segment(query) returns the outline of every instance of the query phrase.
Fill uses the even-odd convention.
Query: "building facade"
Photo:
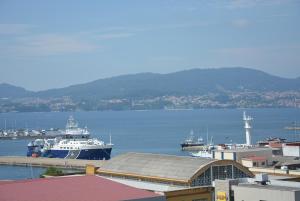
[[[270,148],[253,148],[243,149],[239,148],[241,149],[225,149],[217,150],[213,151],[213,157],[214,159],[223,160],[233,160],[238,162],[241,163],[242,159],[245,158],[256,156],[257,157],[264,157],[269,161],[271,161],[272,155],[272,149]]]
[[[287,187],[279,186],[268,185],[252,184],[240,184],[236,186],[232,186],[232,187],[234,194],[234,201],[300,201],[300,188]]]
[[[295,142],[297,143],[287,143],[282,145],[283,156],[289,156],[300,157],[300,142]]]

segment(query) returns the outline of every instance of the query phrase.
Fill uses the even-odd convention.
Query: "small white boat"
[[[213,156],[211,151],[203,150],[204,151],[192,152],[189,154],[194,157],[207,158],[212,158]]]

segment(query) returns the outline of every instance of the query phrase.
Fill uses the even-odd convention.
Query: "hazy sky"
[[[164,73],[193,68],[203,68],[241,66],[259,69],[269,73],[285,77],[300,77],[300,1],[280,0],[242,0],[238,1],[204,0],[191,1],[187,0],[157,0],[87,1],[71,1],[52,0],[48,1],[32,0],[21,1],[7,0],[0,0],[0,81],[24,87],[31,90],[38,90],[61,87],[90,81],[101,78],[123,74],[143,72],[153,72]]]

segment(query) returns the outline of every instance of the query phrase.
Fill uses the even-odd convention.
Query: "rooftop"
[[[249,156],[251,157],[246,157],[241,159],[243,160],[258,161],[265,161],[268,159],[266,157],[260,156]]]
[[[159,201],[162,196],[152,192],[135,188],[122,184],[97,176],[69,176],[67,177],[59,177],[39,179],[26,180],[6,182],[0,183],[0,200],[19,201],[51,201],[55,200],[74,201],[81,201],[85,200],[94,201],[111,201],[128,200],[148,198],[152,198],[157,197]]]
[[[237,186],[238,187],[244,187],[251,188],[268,189],[273,190],[290,191],[299,191],[300,193],[300,188],[294,187],[285,186],[273,185],[268,185],[254,184],[246,183],[242,183]]]
[[[213,159],[198,158],[181,156],[167,155],[160,154],[138,153],[127,153],[115,157],[105,163],[101,166],[100,171],[104,171],[118,173],[124,173],[138,175],[157,177],[164,178],[170,178],[180,180],[188,180],[199,171],[200,168],[205,166],[212,162],[217,161]]]
[[[242,148],[232,149],[216,150],[218,152],[227,152],[231,153],[236,152],[249,152],[264,151],[270,151],[273,149],[271,148],[265,148],[256,147],[252,148]]]
[[[300,142],[286,142],[288,143],[284,143],[284,146],[300,146]]]
[[[172,182],[172,185],[189,185],[196,177],[200,175],[211,166],[229,165],[233,165],[242,171],[250,177],[254,176],[249,170],[240,164],[232,160],[217,160],[213,159],[199,158],[184,156],[180,156],[160,154],[140,153],[127,153],[115,157],[110,160],[105,162],[97,171],[99,174],[104,176],[126,178],[159,182],[168,183]]]
[[[290,165],[299,165],[300,163],[299,157],[287,156],[273,156],[272,159],[272,161],[277,161],[277,164],[276,162],[275,166]]]

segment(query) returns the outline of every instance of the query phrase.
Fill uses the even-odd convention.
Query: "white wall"
[[[300,146],[289,146],[283,145],[283,156],[291,156],[300,157]]]
[[[260,188],[247,187],[243,186],[233,186],[234,194],[235,201],[257,201],[261,200],[272,201],[299,201],[300,197],[299,199],[294,191],[289,191]]]

